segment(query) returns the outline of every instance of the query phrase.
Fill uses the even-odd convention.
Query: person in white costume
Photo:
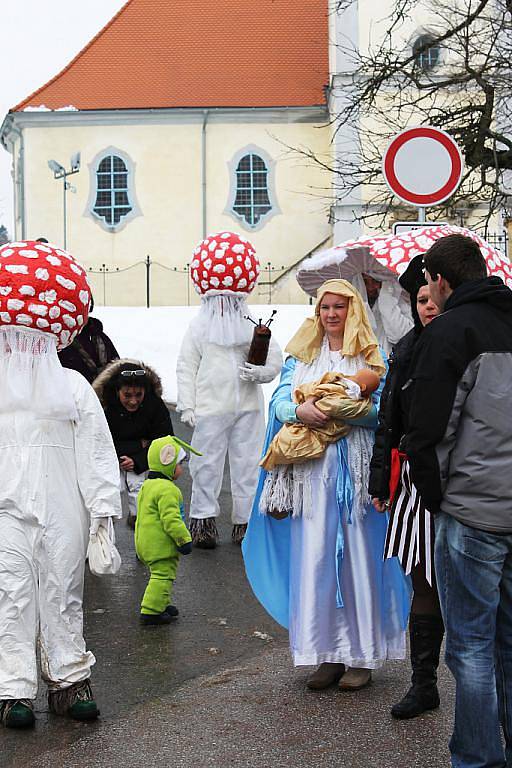
[[[366,310],[379,344],[388,357],[393,347],[414,325],[409,298],[401,287],[396,276],[390,276],[384,280],[381,273],[360,272],[349,279],[361,295],[365,304]]]
[[[94,720],[99,713],[88,681],[95,658],[84,646],[82,606],[84,571],[89,535],[108,525],[108,517],[120,517],[118,463],[103,410],[90,384],[79,373],[61,367],[56,350],[67,346],[87,320],[90,293],[84,270],[65,252],[53,246],[34,242],[8,244],[0,248],[0,513],[0,719],[6,727],[26,727],[34,724],[33,704],[38,686],[36,647],[40,649],[42,677],[48,685],[50,711],[80,720]]]
[[[221,233],[203,240],[196,250],[191,267],[194,284],[201,297],[200,311],[191,323],[184,337],[177,363],[177,409],[181,414],[181,420],[194,428],[193,443],[202,456],[191,456],[192,495],[190,509],[190,529],[194,545],[203,548],[215,548],[218,538],[216,519],[220,512],[218,497],[220,493],[226,455],[229,459],[232,501],[232,538],[235,543],[241,543],[247,526],[257,482],[259,461],[265,432],[263,395],[260,385],[273,380],[280,370],[282,362],[281,350],[275,340],[271,340],[266,364],[259,366],[246,363],[254,326],[246,319],[249,314],[246,298],[256,283],[259,267],[254,250],[248,241],[233,233]]]

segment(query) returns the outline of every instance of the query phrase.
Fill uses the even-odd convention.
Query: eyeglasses
[[[188,454],[178,463],[181,464],[185,464],[189,462],[189,458],[190,458]]]
[[[146,374],[145,370],[141,369],[137,369],[133,370],[127,370],[121,371],[121,376],[126,377],[130,377],[134,376],[138,377],[143,376]]]

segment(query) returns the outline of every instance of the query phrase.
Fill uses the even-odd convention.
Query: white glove
[[[239,375],[240,379],[244,381],[262,383],[266,381],[266,366],[256,365],[247,362],[240,366],[239,367],[240,373]]]
[[[181,422],[186,424],[193,428],[196,426],[196,419],[195,414],[193,409],[185,409],[181,414]]]
[[[90,530],[90,536],[96,535],[100,526],[104,528],[108,533],[109,529],[109,522],[111,518],[107,517],[95,517],[91,519]]]

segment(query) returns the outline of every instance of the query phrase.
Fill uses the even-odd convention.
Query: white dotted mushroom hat
[[[0,247],[0,326],[12,326],[35,330],[53,335],[56,339],[58,351],[69,345],[87,322],[91,293],[84,270],[69,253],[51,244],[30,241],[8,243]]]
[[[222,232],[203,239],[194,251],[194,256],[190,266],[192,281],[197,292],[203,296],[227,295],[246,296],[250,294],[254,288],[260,271],[259,261],[256,256],[256,252],[249,241],[236,233]]]

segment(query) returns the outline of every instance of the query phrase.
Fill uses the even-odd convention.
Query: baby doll
[[[380,378],[378,374],[369,368],[364,368],[351,376],[333,372],[324,374],[320,380],[302,385],[295,390],[294,398],[298,405],[313,397],[317,408],[330,418],[323,428],[313,428],[299,422],[284,424],[272,441],[260,464],[268,472],[278,465],[299,463],[322,456],[328,444],[335,442],[346,435],[350,429],[350,425],[346,423],[346,419],[353,419],[366,416],[371,408],[371,395],[379,386]]]
[[[183,499],[180,489],[173,483],[183,472],[183,463],[187,457],[184,448],[198,454],[193,448],[179,439],[169,435],[152,441],[148,451],[149,474],[142,486],[137,499],[137,515],[135,529],[135,544],[138,557],[150,569],[150,577],[141,604],[140,622],[145,625],[158,625],[170,623],[177,614],[177,609],[171,605],[171,592],[181,554],[187,555],[192,551],[191,536],[185,524]]]

